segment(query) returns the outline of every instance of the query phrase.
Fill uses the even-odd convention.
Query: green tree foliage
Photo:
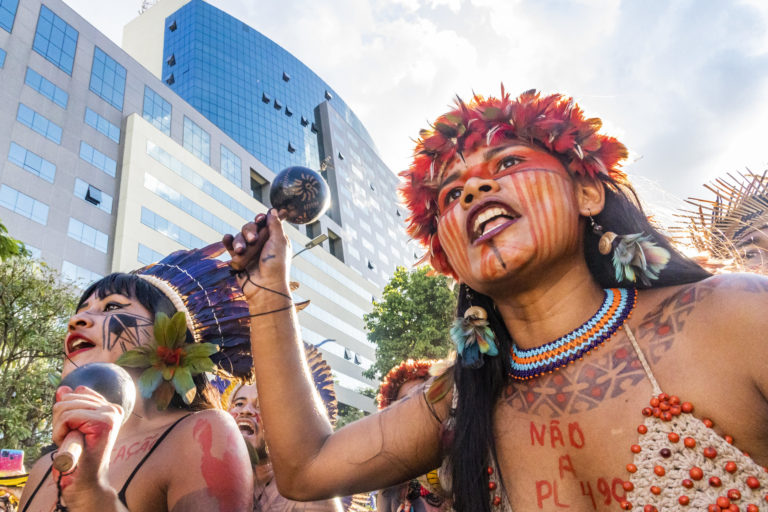
[[[428,267],[423,267],[409,271],[399,266],[385,288],[380,302],[374,302],[372,312],[364,316],[369,341],[377,345],[375,362],[364,374],[369,378],[379,379],[394,366],[407,359],[440,358],[447,356],[453,346],[450,339],[449,330],[455,316],[456,300],[455,293],[450,289],[448,277],[429,274],[433,271]]]
[[[14,256],[0,262],[0,448],[24,449],[28,460],[36,460],[42,447],[50,442],[50,432],[51,406],[55,389],[49,381],[49,375],[59,373],[63,356],[63,344],[68,316],[74,311],[76,296],[71,288],[60,283],[58,274],[44,264],[27,256]]]
[[[23,244],[9,235],[6,227],[0,222],[0,261],[12,256],[21,255],[27,255],[28,253]]]

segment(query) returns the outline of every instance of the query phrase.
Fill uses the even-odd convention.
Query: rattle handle
[[[82,453],[84,441],[82,433],[78,431],[70,431],[67,435],[59,448],[53,458],[53,467],[62,473],[66,473],[72,471],[76,466]]]

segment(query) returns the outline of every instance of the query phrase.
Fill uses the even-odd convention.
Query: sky
[[[498,96],[501,82],[513,95],[534,88],[547,93],[559,92],[575,97],[589,117],[602,117],[604,132],[617,137],[630,149],[630,162],[625,168],[646,200],[663,216],[685,196],[710,197],[701,185],[729,172],[763,172],[768,166],[768,1],[756,0],[208,0],[212,4],[247,23],[295,55],[332,86],[365,124],[386,164],[395,172],[407,168],[417,132],[451,105],[456,94],[466,100],[474,93]],[[122,26],[136,16],[142,0],[65,0],[72,8],[118,44],[122,41]]]

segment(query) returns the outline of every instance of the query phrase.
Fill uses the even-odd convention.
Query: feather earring
[[[596,223],[590,214],[589,216],[592,232],[599,236],[598,249],[601,254],[606,255],[613,253],[612,258],[616,281],[620,283],[624,281],[635,283],[639,279],[644,286],[650,286],[650,281],[658,279],[660,273],[667,265],[671,256],[668,250],[651,241],[651,236],[642,232],[628,235],[618,235],[610,231],[604,232],[602,226]]]
[[[450,332],[452,338],[457,347],[457,351],[461,358],[462,366],[470,368],[479,368],[484,364],[483,355],[494,356],[498,355],[495,335],[489,326],[487,311],[480,306],[471,306],[465,311],[464,316],[455,320]]]

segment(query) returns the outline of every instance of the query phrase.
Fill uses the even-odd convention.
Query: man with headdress
[[[222,403],[236,421],[248,448],[253,466],[254,486],[254,512],[342,512],[340,500],[336,498],[327,500],[307,502],[292,501],[279,494],[270,459],[259,404],[256,384],[245,384],[234,382],[222,396]],[[330,422],[335,423],[337,415],[337,405],[330,368],[323,359],[318,349],[305,343],[306,358],[318,393],[325,406]]]
[[[247,223],[238,234],[224,239],[253,315],[252,346],[266,428],[276,435],[269,441],[275,473],[286,496],[308,499],[394,485],[442,465],[441,482],[451,490],[455,511],[466,512],[553,510],[757,510],[765,507],[768,457],[768,354],[765,345],[768,280],[754,274],[712,276],[680,253],[648,222],[620,165],[628,151],[619,141],[600,132],[600,119],[588,118],[571,98],[528,91],[515,98],[503,92],[499,98],[476,97],[439,117],[421,136],[401,190],[410,212],[409,233],[424,245],[433,268],[461,282],[456,321],[451,332],[459,354],[452,367],[418,392],[335,433],[306,397],[311,383],[303,376],[298,329],[286,301],[290,251],[274,210],[264,222]]]

